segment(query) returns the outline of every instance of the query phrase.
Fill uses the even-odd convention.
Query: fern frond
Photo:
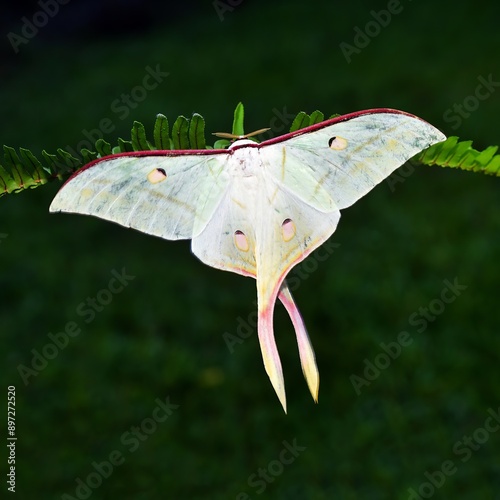
[[[94,151],[84,148],[80,150],[77,157],[62,148],[58,149],[56,155],[43,150],[41,154],[43,164],[29,149],[19,148],[19,155],[14,148],[4,146],[4,156],[0,163],[0,197],[6,194],[15,193],[37,187],[55,179],[62,180],[68,177],[84,165],[98,158],[118,153],[149,150],[190,149],[206,149],[205,134],[205,122],[202,116],[195,113],[191,119],[181,116],[177,118],[172,129],[172,139],[169,135],[169,126],[167,118],[161,114],[157,115],[153,132],[153,143],[147,140],[144,124],[134,120],[129,141],[118,137],[117,144],[113,146],[108,142],[101,138],[94,143]]]
[[[213,147],[206,144],[205,133],[205,121],[201,115],[194,113],[190,119],[183,116],[177,117],[170,131],[168,119],[162,114],[157,115],[153,130],[153,142],[148,141],[145,126],[141,123],[134,120],[129,141],[119,138],[114,146],[103,139],[99,139],[95,142],[93,151],[85,148],[81,149],[76,156],[63,149],[58,149],[54,155],[43,150],[41,154],[42,162],[30,150],[20,147],[18,153],[14,148],[3,146],[3,160],[0,158],[0,196],[37,187],[55,179],[63,180],[87,163],[101,157],[122,152],[179,149],[204,149]],[[459,141],[457,137],[450,137],[444,142],[434,145],[415,156],[411,161],[423,165],[434,165],[500,176],[500,155],[496,154],[498,146],[491,146],[482,151],[478,151],[472,148],[472,141]],[[324,114],[317,110],[309,115],[302,111],[296,115],[290,128],[290,133],[325,120]],[[244,108],[241,102],[236,105],[233,117],[232,133],[236,135],[244,135]],[[227,148],[231,142],[226,139],[219,139],[214,143],[213,148]]]
[[[499,146],[490,146],[481,151],[472,148],[472,141],[461,141],[455,136],[451,136],[444,141],[428,148],[415,156],[412,160],[424,165],[432,166],[435,165],[442,167],[455,168],[468,171],[485,173],[487,175],[500,176],[500,155],[496,153]]]

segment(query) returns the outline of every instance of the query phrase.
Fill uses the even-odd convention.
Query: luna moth
[[[259,143],[242,136],[237,138],[227,149],[144,151],[116,154],[97,159],[76,172],[62,187],[49,207],[51,212],[70,212],[92,215],[169,240],[192,239],[191,250],[206,265],[256,279],[258,303],[258,335],[265,369],[285,411],[286,401],[283,373],[273,331],[273,311],[277,297],[283,303],[294,325],[303,372],[314,400],[318,398],[319,376],[313,349],[303,321],[285,280],[289,271],[329,238],[336,229],[341,211],[353,204],[414,155],[433,144],[445,140],[445,135],[422,119],[404,112],[390,109],[373,109],[341,116]]]

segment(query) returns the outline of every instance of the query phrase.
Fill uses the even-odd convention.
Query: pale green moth
[[[256,278],[258,302],[258,333],[265,369],[285,411],[286,400],[282,368],[273,333],[273,313],[275,301],[279,297],[289,314],[296,332],[302,368],[314,401],[318,398],[319,378],[314,352],[302,319],[285,281],[288,272],[330,237],[337,227],[341,210],[353,204],[414,155],[433,144],[445,140],[445,136],[433,126],[414,116],[397,110],[373,109],[334,118],[259,144],[246,138],[238,139],[225,149],[148,151],[111,155],[92,162],[73,175],[57,194],[50,207],[51,212],[71,212],[92,215],[169,240],[192,239],[192,252],[203,262],[216,268]]]

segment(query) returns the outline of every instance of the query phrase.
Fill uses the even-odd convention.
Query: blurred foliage
[[[76,486],[117,449],[125,460],[93,490],[90,499],[227,498],[300,499],[405,499],[449,459],[457,468],[438,489],[431,485],[434,498],[499,499],[500,484],[500,432],[482,433],[489,410],[499,408],[498,355],[500,351],[498,295],[500,214],[497,182],[488,177],[454,170],[405,167],[398,171],[399,183],[384,183],[342,214],[342,221],[329,243],[333,251],[310,256],[295,272],[295,296],[316,349],[321,378],[318,406],[312,402],[301,372],[292,327],[282,307],[276,308],[275,329],[287,382],[288,415],[284,415],[265,373],[252,321],[255,313],[255,281],[206,267],[190,255],[188,242],[167,242],[88,217],[48,214],[48,207],[59,186],[55,182],[26,196],[5,196],[0,202],[1,386],[16,385],[17,493],[23,499],[75,497]],[[499,93],[474,103],[479,76],[500,78],[497,18],[489,10],[470,3],[400,2],[401,10],[347,62],[339,45],[349,43],[389,4],[364,1],[346,4],[248,0],[224,12],[222,21],[211,2],[193,2],[187,14],[167,14],[148,30],[115,33],[113,18],[101,19],[101,33],[86,37],[46,37],[56,17],[16,53],[2,48],[0,100],[0,141],[35,151],[76,151],[101,139],[110,144],[127,135],[134,119],[153,131],[157,112],[173,117],[196,110],[205,117],[210,132],[231,128],[229,111],[240,99],[246,103],[246,129],[272,128],[263,138],[284,134],[300,110],[323,109],[343,113],[376,107],[391,107],[417,114],[450,135],[472,138],[478,151],[498,142]],[[351,382],[352,375],[362,376],[367,360],[371,362],[405,330],[414,341],[357,395]],[[18,365],[31,366],[33,357],[73,320],[82,331],[24,385]],[[135,426],[148,425],[158,402],[167,399],[180,406],[133,451],[123,436]],[[112,272],[124,270],[135,278],[87,323],[81,313],[96,296],[104,300]],[[456,279],[468,289],[424,323],[421,308],[437,309],[445,281]],[[278,463],[284,444],[294,441],[305,449],[281,471]],[[468,456],[454,452],[456,443],[468,436],[482,440]],[[462,104],[474,104],[456,128],[446,117]],[[262,494],[251,476],[270,466],[271,474]],[[230,352],[223,339],[224,331],[246,337]],[[71,0],[63,9],[85,9],[83,1]],[[24,15],[31,19],[39,4],[35,3]],[[6,29],[21,32],[21,19]],[[146,77],[158,69],[169,76]],[[0,410],[6,415],[6,396]]]

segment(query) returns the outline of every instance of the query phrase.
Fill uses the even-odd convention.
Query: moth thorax
[[[232,149],[236,147],[247,146],[254,146],[254,147],[258,146],[258,143],[249,139],[238,139],[229,146],[228,149]]]

